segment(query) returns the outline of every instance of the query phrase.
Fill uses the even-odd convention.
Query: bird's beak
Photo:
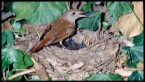
[[[88,17],[84,15],[87,13],[83,12],[80,12],[79,15],[81,17]]]

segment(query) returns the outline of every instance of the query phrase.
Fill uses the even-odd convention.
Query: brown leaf
[[[4,24],[2,28],[3,31],[5,29],[12,30],[12,27],[10,23],[11,19],[10,17]]]
[[[132,11],[132,13],[123,15],[121,17],[120,16],[118,20],[112,27],[113,32],[116,31],[118,32],[116,32],[114,33],[119,34],[119,32],[116,30],[120,30],[123,34],[125,36],[129,37],[133,37],[138,35],[142,32],[143,28],[141,24],[138,22],[140,21],[143,25],[143,2],[134,2],[132,3],[134,6],[134,10],[133,10],[135,13],[137,17],[137,19],[133,13]],[[138,20],[139,18],[139,21]]]
[[[133,70],[120,69],[116,69],[115,72],[116,73],[122,76],[126,77],[130,76],[133,71]]]
[[[139,62],[137,66],[138,71],[139,70],[143,70],[144,65],[142,65],[144,64]]]

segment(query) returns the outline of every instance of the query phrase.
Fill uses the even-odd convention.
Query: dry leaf
[[[143,66],[144,68],[143,63],[139,62],[137,66],[138,71],[139,70],[143,70]]]
[[[78,62],[80,63],[77,63],[69,67],[66,72],[68,72],[68,71],[77,69],[85,65],[83,62]]]
[[[118,20],[112,27],[113,32],[116,32],[114,33],[118,34],[120,33],[115,31],[120,30],[123,34],[125,36],[129,37],[133,37],[138,35],[142,32],[143,28],[141,24],[138,22],[140,21],[143,25],[143,2],[132,2],[132,3],[134,6],[134,10],[133,10],[135,13],[137,17],[137,19],[133,13],[122,15],[121,18],[120,16]],[[138,20],[139,18],[139,21]]]
[[[6,29],[11,30],[12,28],[11,23],[10,25],[11,18],[9,18],[4,24],[2,27],[2,30]]]
[[[115,72],[116,73],[122,76],[127,77],[131,75],[133,71],[134,70],[130,70],[120,69],[116,69]]]

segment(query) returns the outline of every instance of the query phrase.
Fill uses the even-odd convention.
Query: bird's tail
[[[42,40],[30,49],[29,52],[31,53],[35,52],[41,48],[46,44],[48,44],[46,43],[50,40],[47,39],[43,39],[45,40]]]

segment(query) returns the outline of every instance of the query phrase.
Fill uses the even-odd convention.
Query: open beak
[[[83,12],[80,12],[79,15],[81,17],[88,17],[84,15],[87,13]]]

